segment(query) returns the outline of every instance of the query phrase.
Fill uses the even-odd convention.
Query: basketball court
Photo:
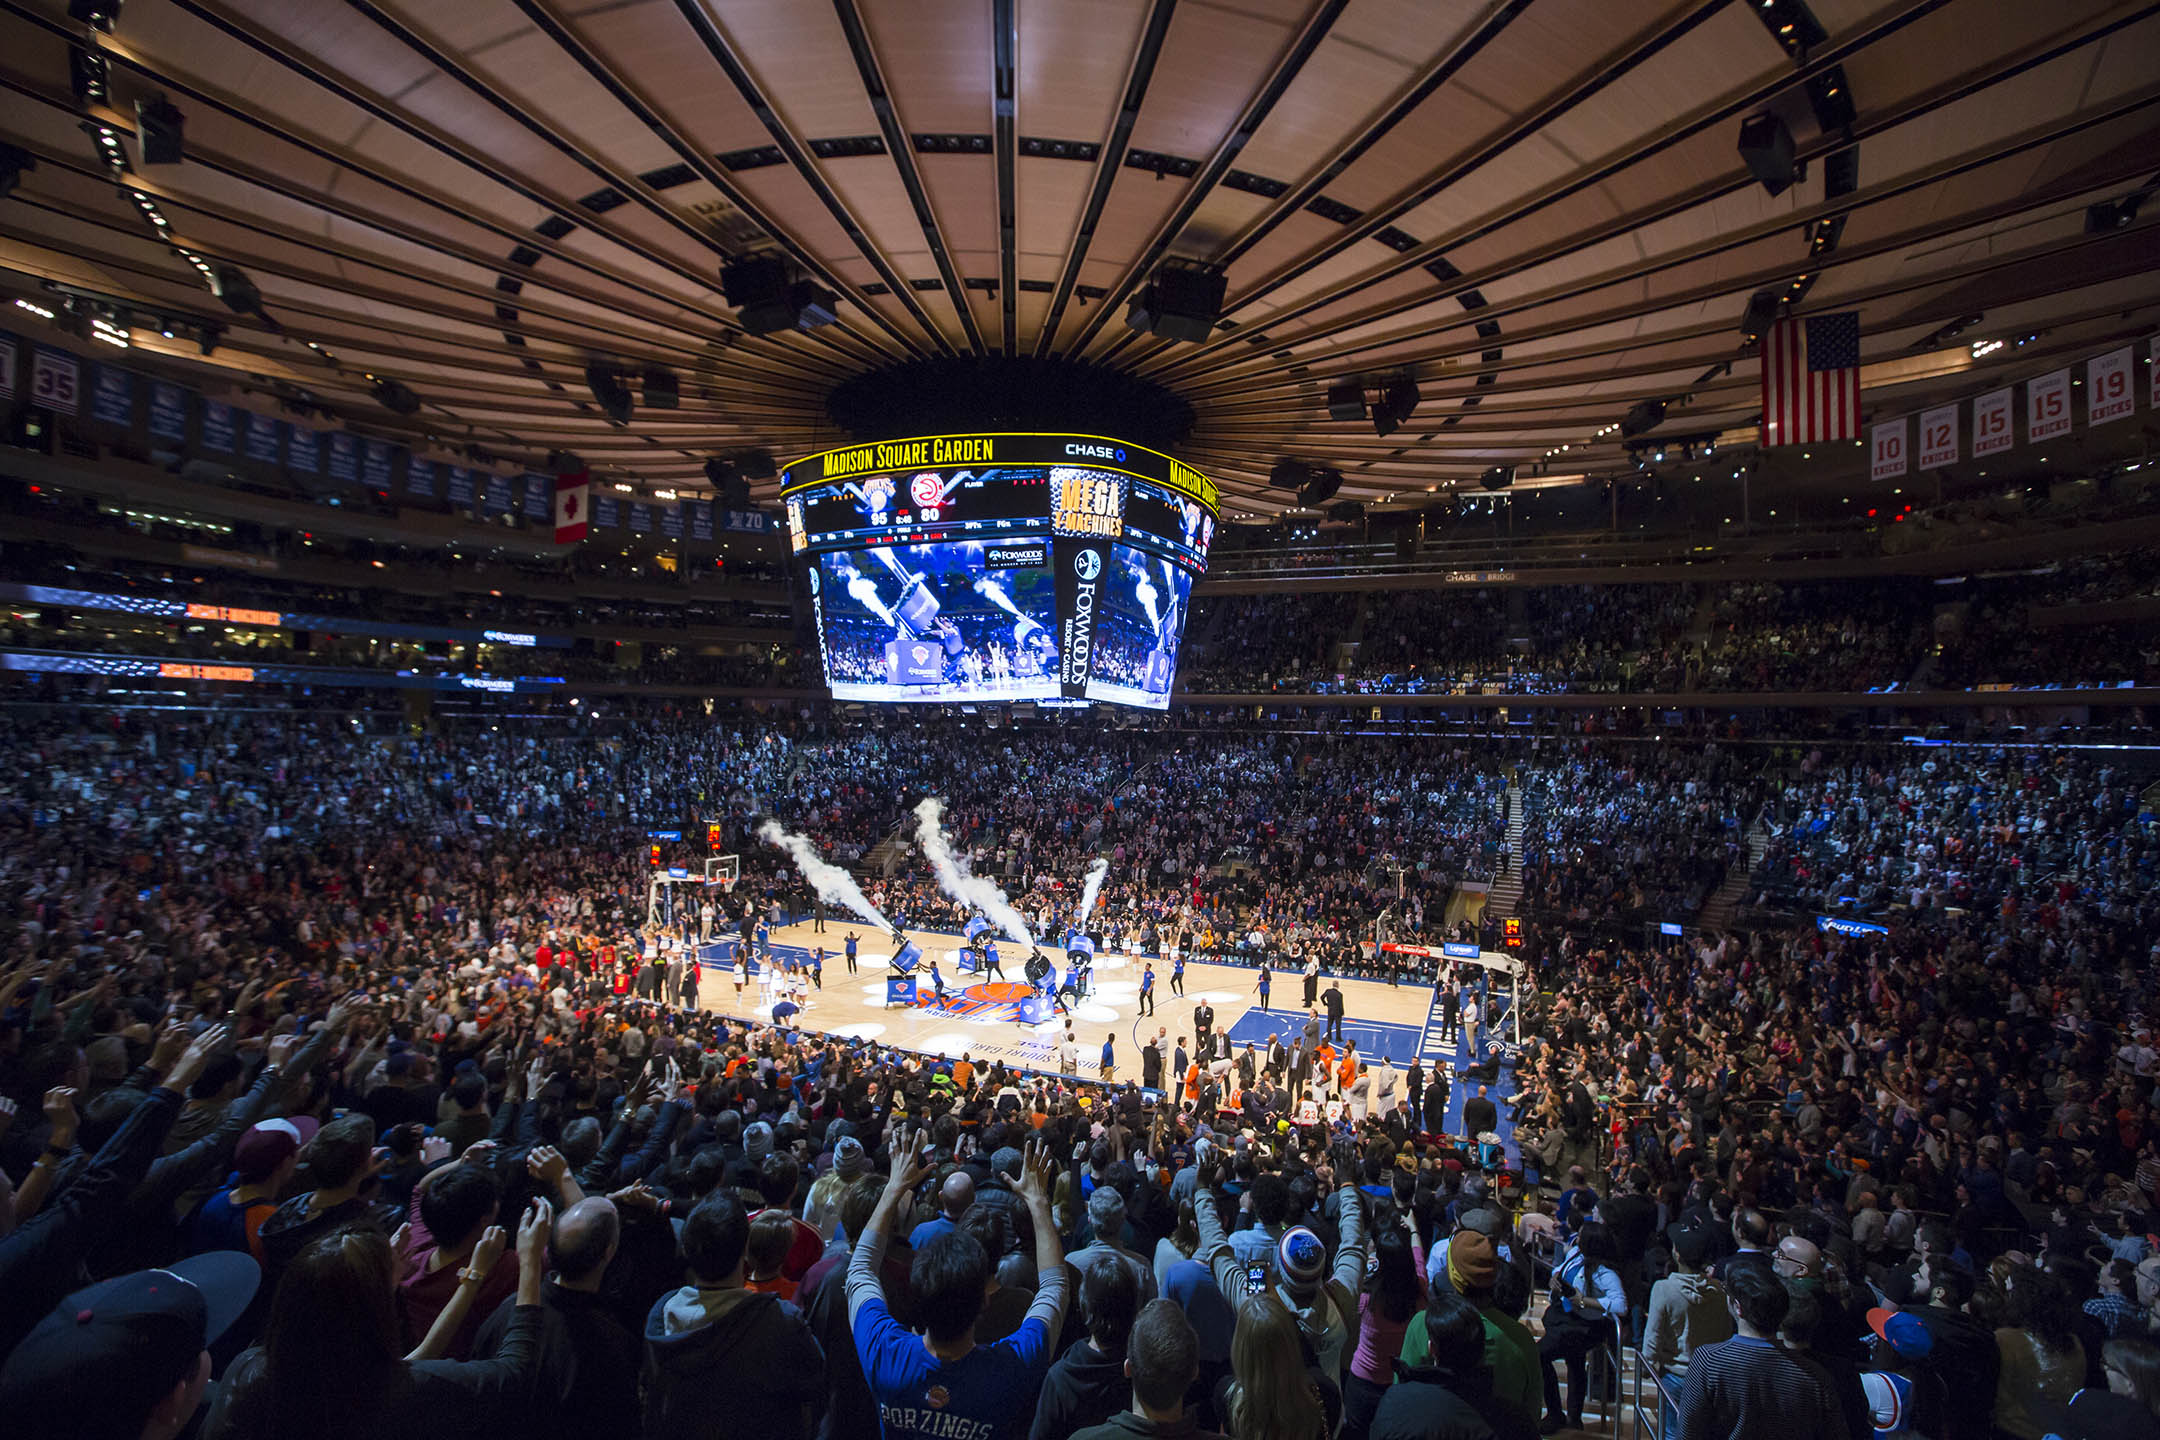
[[[962,937],[944,932],[909,930],[906,936],[923,950],[914,1005],[887,1003],[891,935],[867,924],[829,920],[822,934],[808,921],[772,929],[770,941],[778,958],[807,961],[817,946],[824,946],[823,988],[811,988],[794,1026],[954,1058],[1057,1074],[1065,1017],[1031,1025],[1019,1022],[1020,1003],[1028,994],[1017,945],[1002,943],[1004,981],[961,972]],[[1142,1015],[1139,994],[1144,959],[1124,954],[1097,952],[1092,991],[1073,1006],[1071,1016],[1081,1079],[1098,1079],[1103,1040],[1115,1038],[1116,1080],[1138,1080],[1142,1045],[1159,1027],[1190,1044],[1194,1035],[1193,1011],[1204,1000],[1213,1007],[1215,1028],[1228,1034],[1236,1054],[1249,1044],[1264,1057],[1271,1035],[1293,1041],[1306,1022],[1301,972],[1274,971],[1268,1009],[1261,1009],[1255,968],[1189,961],[1181,997],[1170,993],[1171,966],[1156,959],[1155,1014]],[[1459,1069],[1473,1058],[1460,1043],[1445,1040],[1434,988],[1426,985],[1340,977],[1346,1008],[1341,1034],[1376,1073],[1385,1064],[1402,1074],[1414,1058]],[[730,937],[701,946],[700,1008],[734,1019],[770,1023],[778,994],[765,967],[755,962],[738,1000],[735,984],[736,941]],[[1460,1135],[1462,1102],[1476,1084],[1458,1077],[1452,1087],[1445,1131]],[[856,973],[850,975],[844,953],[848,933],[860,936]],[[929,970],[934,960],[945,981],[946,997],[937,1001]],[[1512,1124],[1503,1106],[1500,1131],[1513,1163]],[[1512,1093],[1511,1075],[1504,1066],[1490,1097]],[[1063,970],[1064,952],[1046,945],[1043,952]]]

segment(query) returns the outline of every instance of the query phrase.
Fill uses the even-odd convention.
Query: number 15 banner
[[[2132,347],[2125,347],[2094,357],[2085,363],[2088,398],[2088,426],[2131,417],[2135,410]]]
[[[2036,442],[2069,432],[2072,426],[2069,373],[2066,367],[2028,380],[2027,388],[2028,440]]]
[[[1920,418],[1921,444],[1920,465],[1921,469],[1932,469],[1956,464],[1959,459],[1958,420],[1958,406],[1954,403],[1923,412]]]

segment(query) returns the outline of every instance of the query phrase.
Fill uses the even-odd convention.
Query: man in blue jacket
[[[744,1260],[751,1222],[733,1191],[721,1187],[697,1205],[685,1223],[681,1244],[691,1283],[657,1300],[646,1320],[643,1434],[650,1440],[706,1440],[710,1437],[754,1435],[782,1440],[810,1440],[824,1393],[824,1355],[798,1310],[778,1296],[746,1290]]]

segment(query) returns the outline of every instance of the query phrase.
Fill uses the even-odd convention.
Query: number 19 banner
[[[2094,357],[2086,362],[2086,386],[2088,398],[2088,426],[2131,417],[2135,411],[2132,347],[2124,346],[2116,350]]]

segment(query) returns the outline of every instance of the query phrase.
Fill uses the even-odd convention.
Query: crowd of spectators
[[[1425,742],[1027,728],[651,725],[605,735],[379,734],[337,719],[80,711],[4,722],[0,806],[0,1175],[0,1411],[19,1435],[374,1436],[440,1430],[1021,1440],[1227,1434],[1238,1440],[1518,1436],[1580,1422],[1599,1395],[1608,1336],[1641,1347],[1681,1436],[1852,1436],[1875,1426],[1930,1437],[2150,1434],[2160,1419],[2160,1181],[2153,826],[2131,772],[2071,752],[1915,750],[1916,759],[1617,744],[1502,755]],[[1387,1078],[1337,1118],[1301,1124],[1293,1075],[1226,1059],[1166,1088],[1009,1070],[689,1010],[652,995],[664,937],[643,933],[646,827],[716,816],[750,863],[736,899],[803,907],[798,880],[746,838],[752,816],[773,812],[834,855],[869,863],[924,793],[944,795],[954,843],[1048,923],[1063,921],[1087,857],[1111,857],[1102,920],[1315,947],[1331,968],[1404,880],[1429,913],[1504,834],[1510,788],[1538,798],[1522,861],[1559,912],[1532,922],[1521,1058]],[[1744,934],[1617,939],[1573,918],[1696,894],[1761,812],[1771,875],[1830,858],[1878,884],[1882,933],[1765,922]],[[1501,1167],[1442,1123],[1458,1083],[1465,1129],[1513,1119],[1520,1163]],[[931,905],[910,857],[870,881],[892,908]]]

